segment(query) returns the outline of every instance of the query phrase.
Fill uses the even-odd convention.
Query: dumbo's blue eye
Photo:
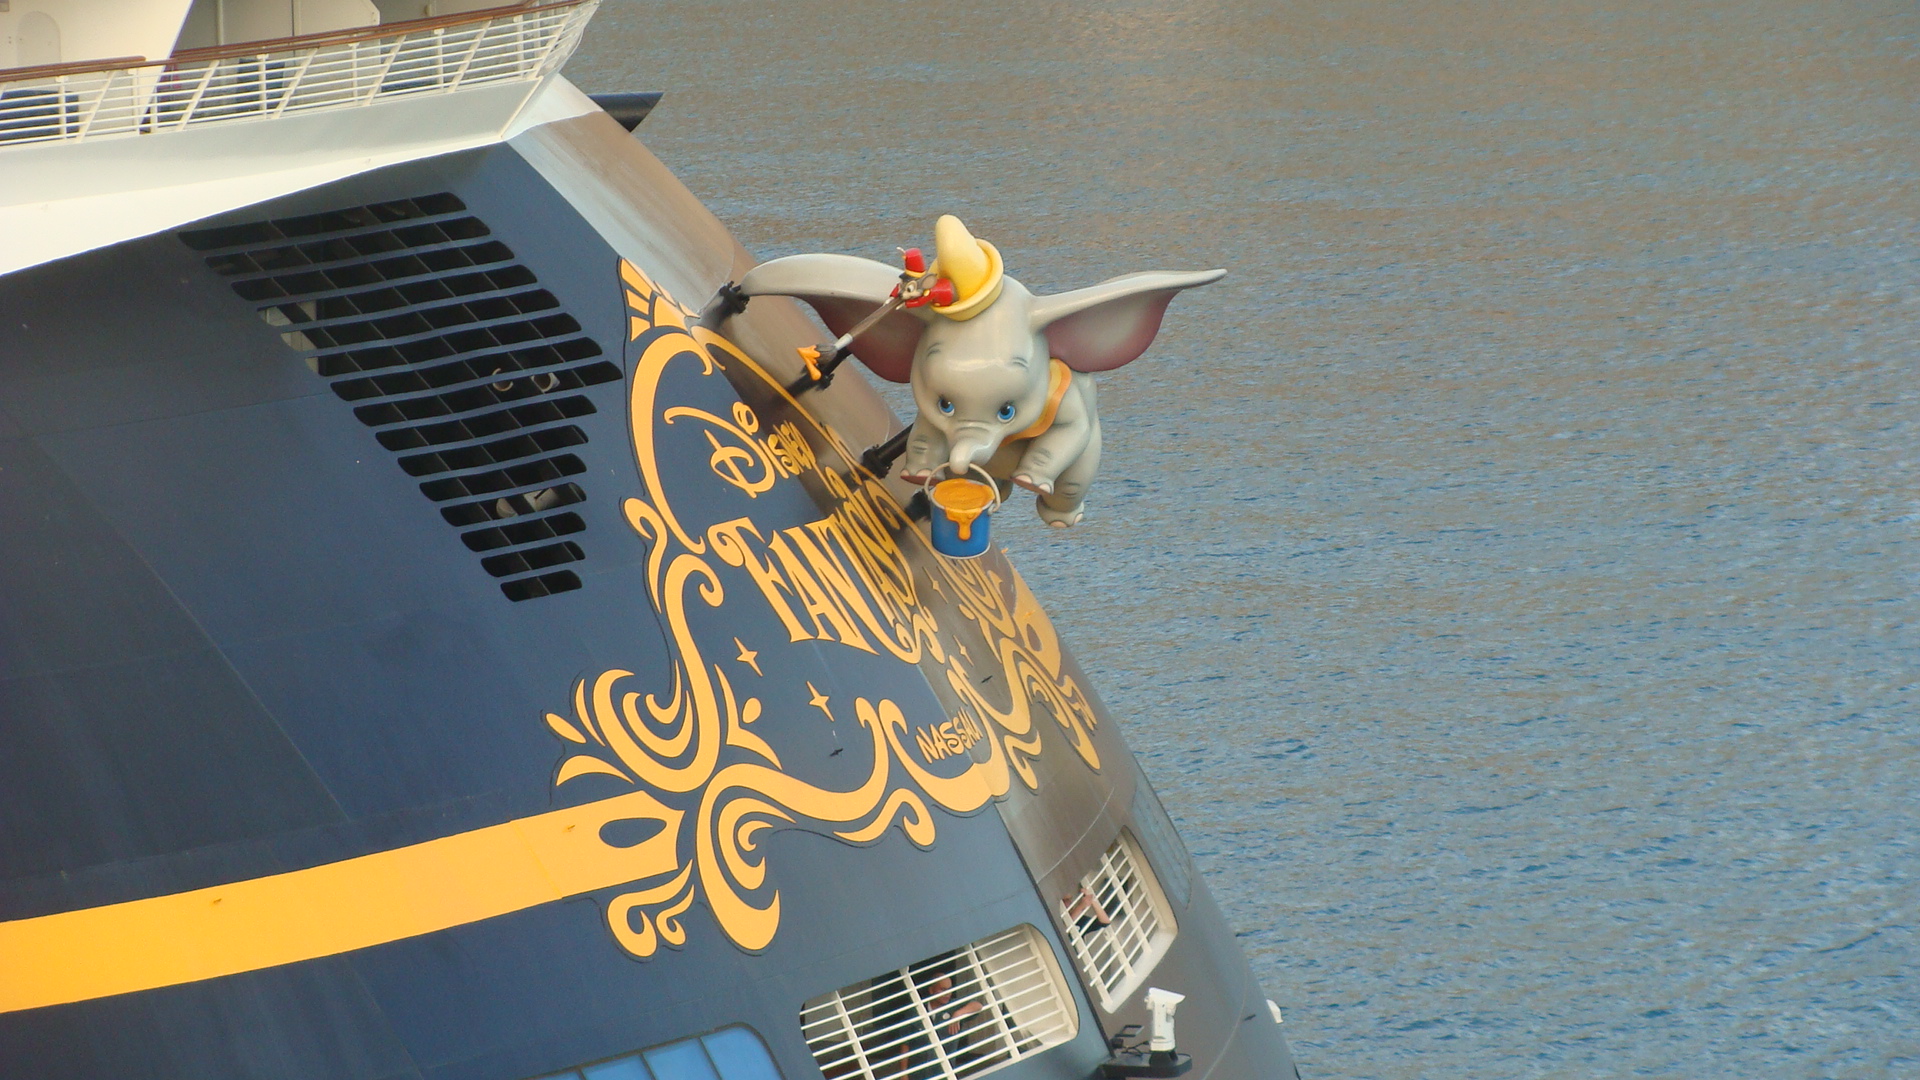
[[[1016,411],[1013,401],[1002,404],[998,412],[998,417],[1003,423],[1012,420]]]
[[[943,414],[951,415],[954,411],[954,404],[948,397],[940,396],[937,402],[938,407]]]

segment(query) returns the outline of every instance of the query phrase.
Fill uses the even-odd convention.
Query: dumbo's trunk
[[[977,464],[984,466],[997,448],[997,440],[985,431],[968,428],[962,430],[952,439],[949,466],[952,475],[959,476],[966,474],[970,466]]]

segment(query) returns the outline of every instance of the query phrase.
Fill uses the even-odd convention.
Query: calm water
[[[1001,247],[1015,276],[1048,291],[1135,269],[1231,267],[1229,280],[1179,299],[1153,352],[1101,382],[1108,453],[1085,527],[1052,535],[1021,509],[998,530],[1100,684],[1230,912],[1309,1077],[1920,1077],[1920,884],[1913,836],[1920,778],[1916,321],[1920,303],[1920,14],[1893,2],[1169,3],[608,2],[568,72],[589,89],[667,89],[644,139],[762,256],[828,249],[885,258],[952,211]]]

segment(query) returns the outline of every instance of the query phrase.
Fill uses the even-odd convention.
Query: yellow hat
[[[935,268],[939,275],[953,282],[958,298],[952,305],[933,305],[934,312],[958,320],[966,320],[986,309],[1001,293],[1004,275],[1003,262],[997,249],[988,242],[973,237],[959,219],[952,215],[942,215],[935,224]]]

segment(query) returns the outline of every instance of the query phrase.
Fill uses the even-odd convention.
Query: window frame
[[[1066,946],[1082,976],[1083,982],[1104,1013],[1116,1013],[1143,984],[1178,937],[1178,918],[1141,844],[1130,829],[1123,828],[1102,855],[1099,864],[1080,879],[1078,890],[1059,901],[1055,911]],[[1109,915],[1109,921],[1088,928],[1088,920],[1098,918],[1094,912],[1073,910],[1085,896],[1091,896],[1098,911]],[[1140,947],[1131,950],[1109,940],[1115,932],[1132,934]],[[1128,894],[1128,878],[1138,884],[1137,897]],[[1102,973],[1113,967],[1116,960],[1119,969],[1110,976]],[[1095,939],[1094,934],[1110,935],[1108,939]],[[1121,910],[1105,911],[1109,904]]]

